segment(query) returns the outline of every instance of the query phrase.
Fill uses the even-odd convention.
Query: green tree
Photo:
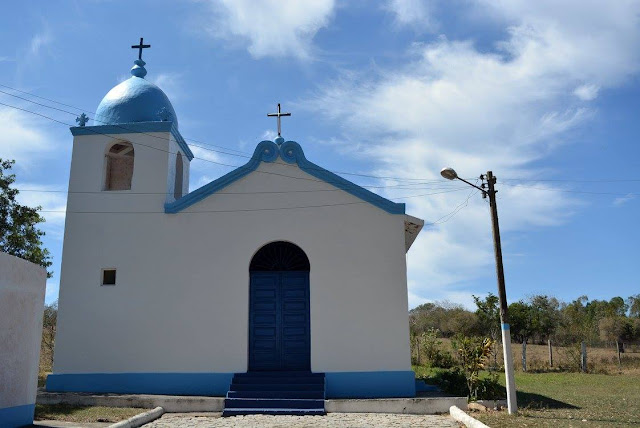
[[[46,352],[45,353],[48,359],[49,370],[53,364],[53,354],[57,327],[58,302],[57,300],[53,303],[45,306],[44,310],[42,340],[42,346]]]
[[[628,305],[629,309],[629,316],[635,318],[640,318],[640,294],[635,294],[637,295],[630,296],[627,300]]]
[[[612,316],[610,317],[606,317],[599,320],[599,330],[601,339],[608,342],[615,342],[619,366],[621,366],[621,353],[624,352],[624,342],[627,341],[632,340],[634,336],[634,326],[631,320],[623,316]]]
[[[479,298],[478,296],[473,295],[474,302],[477,308],[476,310],[476,314],[480,330],[483,335],[488,335],[495,341],[497,341],[500,330],[500,322],[499,301],[498,297],[491,293],[489,293],[484,300]]]
[[[37,213],[42,207],[33,208],[18,204],[16,198],[19,192],[12,186],[15,181],[15,174],[8,174],[16,161],[4,160],[0,158],[0,251],[19,257],[49,269],[52,264],[48,250],[43,247],[42,238],[45,233],[36,227],[46,220]],[[51,271],[47,275],[51,278]]]
[[[523,371],[527,371],[526,352],[527,341],[536,333],[534,319],[534,312],[531,306],[522,301],[511,303],[508,308],[509,314],[510,328],[513,338],[522,344],[522,367]]]
[[[477,308],[475,313],[477,321],[478,331],[481,336],[489,335],[493,342],[498,342],[501,330],[499,304],[499,298],[490,292],[483,301],[477,296],[473,295],[474,302]],[[492,349],[492,367],[497,368],[497,347],[493,346]]]
[[[607,313],[607,316],[618,316],[622,317],[626,316],[627,311],[629,307],[623,298],[618,296],[619,297],[613,297],[609,302]]]
[[[536,295],[529,299],[532,315],[533,330],[540,335],[540,340],[549,340],[557,328],[559,323],[559,303],[557,299],[544,295]]]

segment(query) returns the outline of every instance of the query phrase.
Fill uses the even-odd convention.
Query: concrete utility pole
[[[493,175],[492,171],[488,171],[486,177],[488,189],[487,193],[489,197],[492,221],[492,225],[498,287],[503,348],[506,382],[508,409],[508,414],[513,414],[517,412],[517,404],[513,362],[511,350],[511,343],[510,328],[508,318],[508,312],[501,245],[498,216],[496,198],[496,192],[495,187],[496,179]]]
[[[483,198],[489,197],[491,214],[498,287],[498,295],[499,299],[504,361],[507,393],[508,413],[513,414],[517,413],[517,404],[513,362],[511,347],[511,343],[510,328],[508,320],[508,308],[506,296],[504,273],[498,217],[497,209],[495,184],[497,179],[490,170],[485,176],[481,174],[480,178],[483,182],[482,187],[479,187],[472,183],[458,176],[456,172],[451,168],[443,168],[440,174],[445,178],[451,180],[458,179],[481,191]],[[485,178],[487,188],[485,191]]]

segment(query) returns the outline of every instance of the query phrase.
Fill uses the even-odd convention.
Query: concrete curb
[[[470,416],[459,408],[455,406],[451,406],[449,410],[450,416],[459,422],[463,423],[466,427],[471,428],[490,428],[485,424]]]
[[[124,421],[119,422],[115,424],[110,425],[109,428],[136,428],[159,418],[163,415],[164,411],[163,407],[157,407],[149,411],[145,412],[134,416]]]
[[[38,404],[66,404],[78,406],[132,407],[147,409],[152,409],[158,407],[162,407],[166,413],[179,412],[219,412],[224,409],[224,397],[179,396],[137,394],[105,394],[75,393],[71,392],[65,393],[56,393],[39,390],[36,402]]]
[[[329,413],[378,413],[401,414],[433,414],[448,413],[451,406],[458,406],[466,409],[467,403],[467,397],[422,397],[420,398],[380,399],[341,399],[337,400],[333,399],[325,400],[325,410]]]

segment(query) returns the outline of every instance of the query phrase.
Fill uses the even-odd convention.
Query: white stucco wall
[[[46,270],[39,266],[19,258],[0,252],[0,409],[35,404],[44,304]]]
[[[293,242],[305,251],[310,261],[311,363],[313,372],[410,370],[404,229],[404,216],[390,214],[280,161],[261,164],[258,170],[178,214],[164,214],[165,195],[69,194],[66,222],[54,373],[209,372],[239,372],[247,370],[248,334],[249,263],[254,253],[266,243],[281,240]],[[166,166],[157,167],[163,152],[137,147],[132,192],[165,191],[168,182]],[[85,144],[81,139],[101,136],[75,137],[70,190],[97,190],[100,180],[82,178],[93,173],[92,159],[103,156],[98,144]],[[117,268],[117,286],[100,286],[101,268]],[[279,209],[285,207],[296,207],[345,204],[313,208]],[[134,142],[146,136],[128,136]]]

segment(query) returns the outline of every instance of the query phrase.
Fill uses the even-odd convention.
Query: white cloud
[[[210,163],[223,163],[224,161],[220,154],[214,150],[210,150],[205,148],[194,145],[191,145],[190,147],[196,159]]]
[[[59,283],[57,282],[51,281],[47,281],[46,285],[45,298],[45,304],[50,304],[54,302],[58,299],[59,291]]]
[[[29,52],[32,56],[37,57],[41,53],[42,49],[50,45],[53,39],[51,32],[48,29],[45,25],[45,29],[41,32],[33,36],[30,42],[29,48]]]
[[[266,129],[261,136],[261,139],[264,140],[268,140],[272,141],[276,139],[274,138],[277,138],[277,133],[274,131],[270,129]]]
[[[574,90],[573,94],[583,101],[590,101],[596,98],[598,94],[600,88],[595,85],[581,85]]]
[[[163,90],[172,103],[183,98],[184,92],[182,86],[182,75],[178,73],[171,73],[167,72],[165,73],[161,73],[149,76],[148,79],[153,83]]]
[[[321,89],[315,97],[305,101],[310,108],[342,124],[343,138],[361,143],[361,151],[375,162],[377,175],[413,178],[438,179],[441,167],[452,165],[462,177],[477,176],[491,167],[499,179],[513,177],[534,178],[540,174],[529,165],[548,156],[557,146],[570,140],[568,132],[577,129],[595,114],[590,109],[575,107],[573,96],[596,96],[599,90],[621,85],[640,68],[640,28],[636,25],[640,3],[618,2],[613,5],[595,2],[573,2],[569,5],[546,2],[502,2],[478,1],[489,6],[495,18],[503,21],[508,34],[492,51],[478,50],[471,41],[452,41],[442,36],[436,43],[410,48],[416,56],[412,62],[400,68],[382,71],[374,77],[346,74],[344,78]],[[468,305],[471,294],[495,289],[489,214],[486,201],[477,194],[469,199],[468,206],[444,223],[424,228],[408,255],[411,303],[456,297]],[[515,187],[499,182],[498,200],[505,252],[509,251],[509,232],[561,224],[580,206],[579,202],[549,184],[534,183]],[[431,222],[464,205],[468,196],[459,192],[409,200],[408,212]],[[489,278],[487,289],[468,290],[468,282],[479,278]],[[576,95],[575,87],[585,86]]]
[[[0,157],[7,159],[12,159],[16,160],[16,166],[25,169],[32,165],[34,161],[34,157],[41,157],[43,153],[51,152],[54,146],[53,142],[44,130],[42,122],[40,119],[27,113],[7,107],[0,106],[0,123],[2,123],[3,128],[0,134]]]
[[[630,193],[626,195],[621,197],[619,197],[614,199],[613,204],[615,206],[620,206],[624,205],[632,200],[636,199],[636,195]]]
[[[269,56],[278,57],[294,57],[304,60],[309,59],[312,55],[312,40],[318,31],[329,24],[334,10],[335,0],[290,1],[286,2],[279,0],[222,0],[209,2],[213,11],[213,21],[207,24],[207,31],[215,37],[224,39],[236,43],[240,41],[248,44],[247,50],[255,59]]]
[[[67,192],[63,191],[57,186],[21,182],[17,182],[15,186],[21,190],[18,196],[18,200],[21,204],[33,207],[37,206],[41,206],[43,211],[41,215],[45,218],[47,227],[52,226],[59,228],[61,233],[65,217]]]
[[[395,16],[397,24],[402,25],[409,25],[421,30],[432,31],[436,30],[438,26],[432,15],[432,7],[434,2],[426,0],[387,0],[386,9],[392,12]]]

